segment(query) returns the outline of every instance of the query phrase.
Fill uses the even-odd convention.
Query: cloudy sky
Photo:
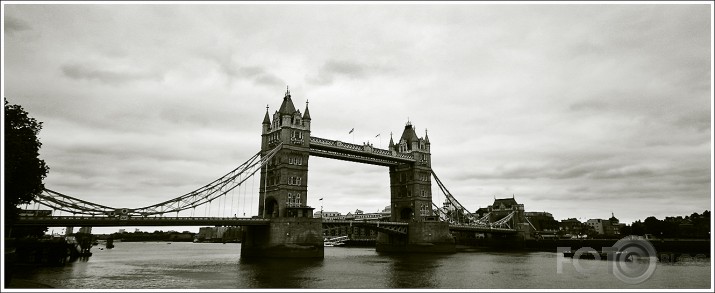
[[[558,219],[609,218],[612,212],[626,224],[652,215],[660,218],[712,209],[712,28],[711,5],[523,5],[460,4],[456,5],[321,5],[295,4],[255,5],[21,5],[3,4],[3,96],[43,122],[41,158],[52,168],[44,183],[49,189],[100,204],[116,207],[143,207],[183,195],[227,173],[259,151],[261,123],[267,104],[275,112],[288,85],[301,112],[309,99],[313,136],[358,143],[367,142],[386,148],[391,132],[398,138],[408,118],[422,137],[429,130],[433,168],[452,193],[470,210],[488,206],[495,198],[514,197],[530,211],[549,211]],[[388,170],[382,167],[311,157],[308,204],[319,209],[322,196],[325,211],[377,211],[389,204]],[[257,195],[257,183],[229,199],[239,213],[256,213]],[[433,182],[435,201],[444,200]]]

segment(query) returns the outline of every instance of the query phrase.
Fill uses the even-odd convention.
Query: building
[[[495,199],[493,204],[487,207],[488,211],[490,214],[489,220],[493,223],[502,219],[513,213],[514,213],[511,223],[522,223],[526,222],[524,216],[524,205],[517,203],[514,197],[510,198]],[[511,227],[515,227],[512,224]]]
[[[225,227],[221,226],[219,227],[203,227],[199,228],[199,232],[195,236],[196,240],[200,242],[219,242],[238,241],[241,239],[242,229],[241,227]]]
[[[587,234],[583,226],[584,224],[575,218],[568,218],[570,219],[563,220],[559,222],[559,229],[562,235],[569,235],[574,236]]]
[[[485,215],[489,213],[489,209],[487,208],[480,208],[482,207],[478,208],[474,214],[478,219],[480,219],[485,216]]]
[[[389,220],[389,219],[391,215],[391,206],[387,205],[380,213],[381,213],[381,218],[384,219]]]
[[[339,212],[322,212],[318,211],[320,212],[315,212],[313,217],[316,218],[322,218],[325,220],[343,220],[346,218]]]
[[[549,232],[555,232],[559,231],[559,222],[555,220],[551,213],[545,212],[525,212],[524,216],[527,221],[536,231]]]
[[[590,219],[585,223],[589,226],[594,230],[596,234],[601,235],[603,235],[605,231],[604,230],[604,220],[602,219]]]
[[[585,223],[589,226],[594,229],[595,233],[599,235],[605,235],[609,236],[620,235],[620,230],[624,225],[620,224],[618,219],[613,216],[607,220],[601,219],[590,219]]]
[[[365,213],[361,210],[357,209],[354,214],[349,212],[344,218],[345,220],[356,221],[374,221],[383,220],[385,221],[390,219],[390,211],[387,207],[380,212],[370,213]]]

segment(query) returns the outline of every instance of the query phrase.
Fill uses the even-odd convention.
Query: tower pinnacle
[[[269,106],[267,104],[266,108],[266,111],[262,124],[266,124],[270,125],[271,124],[269,116]]]
[[[306,120],[311,120],[310,114],[309,112],[308,105],[309,103],[307,99],[306,100],[306,107],[303,115],[303,119]]]

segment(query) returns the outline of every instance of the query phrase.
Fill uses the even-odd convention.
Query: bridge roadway
[[[21,216],[15,225],[26,226],[70,227],[110,227],[133,226],[254,226],[269,225],[271,219],[236,217],[128,217],[124,218],[116,217],[59,216],[36,217],[30,216]],[[324,228],[331,229],[343,226],[363,227],[393,234],[407,234],[408,222],[367,221],[326,220],[322,223]],[[516,233],[516,229],[497,228],[486,226],[449,224],[450,231],[459,231],[485,233],[509,234]]]

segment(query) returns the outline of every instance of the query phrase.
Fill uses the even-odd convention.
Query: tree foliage
[[[5,98],[4,103],[4,145],[5,149],[4,160],[5,183],[4,188],[4,210],[6,224],[13,224],[19,211],[18,205],[27,204],[44,190],[43,180],[50,169],[39,156],[39,151],[41,144],[38,135],[42,127],[42,123],[33,118],[19,105],[11,105]]]

